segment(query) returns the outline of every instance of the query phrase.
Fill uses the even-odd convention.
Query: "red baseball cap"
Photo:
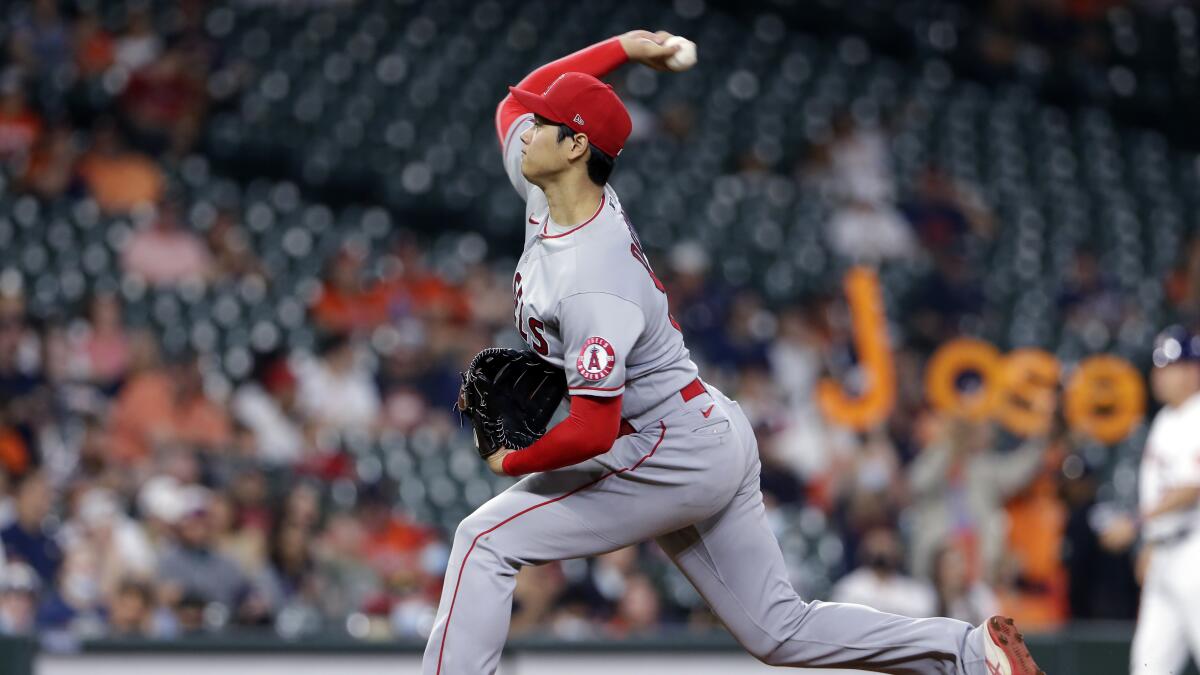
[[[541,95],[509,86],[511,93],[526,109],[553,122],[565,125],[577,133],[586,134],[591,144],[603,152],[614,158],[620,153],[632,129],[632,122],[627,110],[611,86],[590,75],[577,72],[569,72],[560,75]]]

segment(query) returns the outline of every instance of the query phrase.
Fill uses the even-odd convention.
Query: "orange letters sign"
[[[838,383],[830,378],[824,378],[817,386],[817,401],[825,417],[833,423],[858,429],[869,429],[883,422],[891,412],[895,404],[896,388],[894,362],[887,335],[886,320],[878,278],[875,272],[869,268],[857,267],[847,273],[843,283],[850,308],[859,363],[865,372],[865,388],[858,397],[850,397]]]
[[[1028,436],[1047,433],[1053,422],[1057,384],[1062,370],[1054,356],[1042,349],[1020,348],[1006,355],[985,341],[962,337],[942,345],[929,360],[925,375],[926,396],[935,409],[975,420],[994,419],[1015,435]],[[855,344],[867,385],[858,397],[848,395],[837,382],[827,377],[818,384],[817,401],[826,419],[836,424],[866,431],[884,421],[894,408],[896,392],[895,368],[888,338],[878,277],[870,268],[853,268],[843,281],[853,323]],[[1105,443],[1114,443],[1126,437],[1143,420],[1146,394],[1142,377],[1130,363],[1112,355],[1096,355],[1083,360],[1071,374],[1064,390],[1064,414],[1071,427]],[[977,377],[980,385],[970,391],[960,391],[959,380],[970,373]]]

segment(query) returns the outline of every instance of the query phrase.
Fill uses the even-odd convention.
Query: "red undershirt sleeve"
[[[568,417],[552,428],[540,439],[530,446],[510,453],[503,460],[503,471],[511,477],[536,472],[553,470],[580,463],[608,451],[618,437],[620,427],[621,395],[610,397],[597,397],[577,395],[571,398]]]
[[[614,37],[585,48],[540,67],[524,78],[517,86],[518,88],[541,93],[561,75],[568,72],[580,72],[601,78],[627,62],[628,58],[620,42],[619,37]],[[497,135],[501,144],[505,142],[505,135],[512,124],[518,117],[529,112],[510,94],[505,97],[497,107],[495,119]]]

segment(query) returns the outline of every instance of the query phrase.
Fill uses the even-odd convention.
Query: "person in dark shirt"
[[[1103,515],[1096,502],[1097,479],[1093,471],[1078,455],[1066,458],[1060,485],[1060,491],[1069,510],[1063,538],[1063,559],[1068,572],[1068,596],[1071,618],[1076,619],[1101,620],[1131,620],[1136,616],[1139,598],[1132,557],[1128,550],[1112,550],[1102,542],[1097,526]]]
[[[52,532],[48,532],[44,527],[44,522],[51,509],[53,495],[45,477],[40,471],[32,470],[15,479],[14,487],[16,512],[16,521],[0,532],[0,540],[9,559],[23,561],[36,571],[43,585],[47,587],[53,586],[63,560],[63,554]]]

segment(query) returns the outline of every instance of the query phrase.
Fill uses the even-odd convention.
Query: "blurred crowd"
[[[160,334],[129,322],[119,289],[94,289],[82,304],[45,315],[28,311],[29,279],[0,262],[0,632],[15,634],[66,630],[78,635],[164,638],[258,626],[288,637],[340,630],[361,638],[427,634],[442,584],[450,532],[399,507],[394,480],[360,474],[347,449],[353,438],[424,434],[466,447],[471,442],[451,411],[461,366],[481,347],[512,343],[510,270],[485,258],[450,275],[434,265],[428,237],[397,230],[381,252],[351,240],[324,261],[305,312],[316,337],[311,347],[257,351],[245,378],[214,387],[212,353],[165,347]],[[864,433],[825,424],[813,397],[817,379],[831,374],[852,385],[857,379],[848,311],[839,297],[821,293],[770,306],[756,289],[726,282],[702,245],[681,241],[654,259],[701,374],[740,401],[758,432],[769,519],[784,539],[798,518],[820,517],[828,586],[810,586],[821,596],[914,616],[947,615],[975,622],[1001,609],[1028,625],[1051,627],[1072,619],[1133,618],[1138,590],[1129,552],[1103,541],[1099,475],[1078,451],[1084,442],[1058,424],[1045,438],[1009,439],[989,423],[950,418],[932,411],[921,388],[923,365],[937,345],[980,321],[987,304],[967,254],[999,227],[975,186],[960,184],[932,165],[916,180],[913,195],[900,196],[887,154],[887,123],[843,114],[791,178],[818,190],[834,205],[825,239],[834,257],[876,266],[917,259],[929,263],[908,315],[897,319],[898,407],[887,423]],[[202,234],[182,219],[189,197],[172,189],[167,170],[194,149],[211,99],[234,74],[199,28],[202,3],[180,3],[175,30],[165,35],[134,11],[121,30],[109,33],[89,11],[62,13],[53,1],[39,0],[14,16],[0,73],[0,157],[9,190],[45,199],[90,198],[104,213],[133,214],[140,225],[121,243],[120,274],[152,287],[186,288],[232,280],[268,288],[273,284],[235,211],[220,211]],[[572,639],[713,628],[717,623],[659,550],[640,545],[601,556],[522,570],[511,631]],[[1089,251],[1076,255],[1069,292],[1057,300],[1071,321],[1118,326],[1136,304],[1115,292]],[[1200,311],[1200,240],[1191,243],[1164,287],[1184,317]],[[749,155],[737,171],[750,177],[760,170]],[[803,587],[811,568],[796,566],[795,581]]]

